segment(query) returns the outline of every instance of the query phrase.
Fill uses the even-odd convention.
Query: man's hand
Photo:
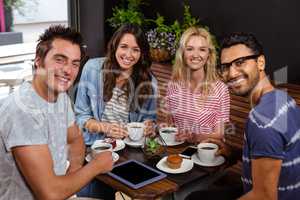
[[[97,154],[96,155],[91,162],[97,162],[98,167],[99,171],[99,173],[106,173],[112,170],[113,166],[113,162],[112,153],[111,151],[104,151],[104,152]]]

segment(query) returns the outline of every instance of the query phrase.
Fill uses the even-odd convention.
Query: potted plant
[[[162,145],[158,142],[160,138],[158,137],[146,137],[145,140],[144,144],[142,149],[143,149],[144,154],[148,159],[153,158],[159,156],[163,153],[164,153],[164,149]]]
[[[158,14],[156,20],[148,20],[153,22],[156,24],[156,28],[150,30],[146,32],[146,36],[150,47],[150,55],[153,61],[158,62],[162,62],[170,60],[175,54],[176,48],[176,34],[174,33],[173,26],[169,26],[164,23],[164,17]],[[176,23],[178,23],[177,20]]]
[[[155,28],[150,30],[146,34],[150,47],[150,51],[152,59],[157,62],[162,62],[171,60],[174,56],[179,43],[180,38],[182,33],[188,28],[194,26],[200,26],[200,20],[192,15],[190,11],[190,7],[184,3],[183,21],[181,24],[176,20],[170,25],[166,25],[165,22],[164,17],[158,14],[156,20],[148,20],[155,23]],[[207,29],[209,27],[204,27]]]
[[[141,11],[140,6],[142,5],[146,5],[145,0],[127,0],[126,6],[119,7],[117,6],[113,8],[113,16],[107,20],[112,28],[116,29],[122,25],[122,24],[129,23],[136,24],[141,26],[145,24],[145,19],[143,14]]]

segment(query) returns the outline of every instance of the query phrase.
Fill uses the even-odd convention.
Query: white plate
[[[196,164],[202,166],[211,167],[218,166],[224,163],[225,162],[225,158],[222,156],[217,156],[215,160],[215,162],[209,163],[205,163],[201,161],[200,160],[198,157],[197,153],[196,153],[192,155],[191,160]]]
[[[125,144],[123,140],[119,139],[117,139],[116,142],[116,146],[113,150],[114,152],[119,151],[125,148],[126,145]]]
[[[114,152],[124,149],[126,145],[125,145],[124,141],[120,139],[116,139],[116,146],[113,150]],[[99,143],[103,143],[105,141],[101,139],[102,140],[95,140],[94,143],[95,144]]]
[[[126,145],[137,148],[137,147],[141,147],[143,145],[144,141],[144,137],[139,141],[133,141],[127,137],[128,138],[126,138],[123,140]]]
[[[179,141],[181,142],[177,141],[173,142],[174,143],[166,142],[166,144],[165,144],[160,140],[158,140],[158,142],[160,145],[167,146],[174,146],[179,145],[184,143],[184,141]]]
[[[183,173],[189,171],[193,168],[194,164],[192,160],[186,159],[183,158],[183,161],[180,168],[176,169],[172,169],[167,166],[166,159],[167,161],[167,156],[163,158],[157,163],[156,167],[162,171],[169,173],[176,174]]]
[[[113,152],[112,153],[113,161],[116,162],[119,160],[119,155],[117,153]],[[93,159],[92,158],[91,153],[87,154],[87,156],[85,158],[86,161],[89,162]]]

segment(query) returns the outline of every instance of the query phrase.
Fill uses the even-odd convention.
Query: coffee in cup
[[[175,137],[175,136],[177,132],[177,128],[175,127],[163,127],[165,128],[161,128],[159,131],[160,136],[161,136],[165,143],[170,144],[174,143],[176,142]]]
[[[197,154],[200,161],[204,163],[211,163],[215,162],[216,158],[216,156],[215,155],[218,150],[219,146],[213,143],[199,143],[197,147]]]
[[[97,142],[99,143],[94,143],[91,147],[91,151],[92,157],[95,157],[95,155],[100,153],[103,152],[108,151],[112,151],[112,145],[108,143],[101,143]]]
[[[144,129],[145,127],[144,123],[140,122],[132,122],[127,124],[127,128],[129,137],[132,141],[139,141],[143,138],[144,134]]]

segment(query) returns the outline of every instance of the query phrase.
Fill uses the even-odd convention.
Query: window
[[[34,59],[36,42],[40,34],[51,25],[62,24],[68,26],[68,0],[3,0],[5,5],[0,5],[0,30],[3,32],[0,32],[0,99],[5,96],[10,92],[26,78],[28,78],[32,73],[32,60]],[[5,28],[2,26],[5,22]]]

